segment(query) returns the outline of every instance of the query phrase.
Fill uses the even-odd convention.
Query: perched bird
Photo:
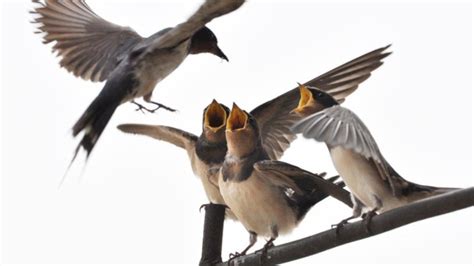
[[[225,137],[225,130],[226,122],[230,109],[214,100],[203,111],[202,133],[199,137],[191,133],[176,128],[159,125],[131,124],[122,124],[118,126],[120,130],[127,133],[131,133],[149,136],[156,139],[166,141],[186,150],[193,170],[194,174],[200,178],[206,194],[211,203],[226,205],[219,191],[217,178],[218,176],[218,169],[222,166],[227,149]],[[233,214],[227,208],[226,213],[228,217],[234,218]]]
[[[245,0],[218,1],[208,0],[187,21],[172,28],[166,28],[146,38],[141,37],[133,29],[112,24],[94,13],[84,1],[62,1],[46,0],[44,4],[38,0],[32,0],[38,5],[32,13],[38,15],[33,21],[40,24],[38,28],[40,33],[44,33],[44,43],[56,42],[53,48],[62,58],[59,64],[75,75],[87,80],[96,81],[106,81],[102,90],[86,110],[73,127],[73,136],[76,137],[81,132],[85,132],[76,150],[73,159],[74,160],[81,146],[85,149],[88,158],[93,148],[116,108],[123,103],[142,97],[147,102],[158,105],[157,109],[151,110],[139,104],[139,107],[152,112],[161,107],[172,109],[150,100],[155,86],[178,67],[189,54],[210,53],[228,61],[227,57],[218,46],[216,35],[204,25],[214,18],[237,9]]]
[[[299,113],[311,109],[321,109],[323,110],[304,118],[292,127],[294,133],[303,133],[304,138],[310,138],[320,142],[325,142],[329,150],[334,166],[351,192],[351,197],[353,204],[353,215],[339,223],[338,228],[351,219],[363,215],[368,225],[372,216],[377,213],[381,213],[417,200],[454,190],[454,188],[441,188],[416,184],[402,178],[390,165],[382,155],[374,139],[367,128],[357,115],[351,111],[339,105],[335,99],[323,91],[302,86],[301,91],[301,100],[294,112]]]
[[[228,117],[225,132],[228,150],[220,172],[219,181],[219,188],[225,202],[250,234],[250,244],[241,252],[234,255],[237,256],[243,255],[255,244],[258,235],[269,238],[264,247],[264,252],[280,234],[289,233],[300,222],[311,207],[329,195],[333,196],[350,206],[351,202],[349,193],[335,184],[307,171],[281,161],[271,160],[263,145],[259,122],[250,114],[242,110],[235,103]]]
[[[217,173],[223,162],[227,149],[224,132],[228,113],[228,108],[214,100],[204,111],[203,116],[202,134],[198,137],[191,133],[163,125],[123,124],[117,127],[124,132],[150,136],[156,139],[169,142],[186,150],[190,159],[193,171],[201,180],[207,196],[211,203],[222,204],[224,203],[217,186]],[[300,117],[290,113],[298,103],[299,97],[299,89],[295,88],[277,97],[262,104],[250,112],[259,124],[263,148],[272,160],[276,160],[280,158],[295,136],[288,128]],[[309,85],[316,86],[327,90],[340,100],[340,102],[344,101],[345,97],[355,90],[359,84],[367,79],[373,70],[382,65],[382,60],[390,53],[384,53],[387,47],[383,47],[363,55],[321,75],[305,83]]]

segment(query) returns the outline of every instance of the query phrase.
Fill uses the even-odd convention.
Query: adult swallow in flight
[[[292,127],[294,133],[303,133],[304,138],[310,138],[320,142],[325,142],[329,150],[334,166],[351,192],[351,197],[353,204],[353,216],[343,220],[338,226],[338,228],[352,218],[356,218],[362,215],[367,218],[366,225],[368,225],[372,216],[404,205],[422,199],[454,190],[454,188],[443,188],[421,185],[405,180],[392,168],[382,155],[374,139],[368,129],[355,113],[339,105],[335,99],[325,92],[312,88],[302,86],[299,106],[295,109],[295,113],[304,112],[311,109],[323,110],[304,118]]]
[[[212,103],[205,108],[203,114],[202,132],[199,137],[191,133],[176,128],[159,125],[131,124],[122,124],[117,127],[123,132],[144,135],[171,143],[183,149],[187,152],[194,174],[200,178],[206,194],[210,202],[216,204],[225,204],[218,187],[218,171],[214,170],[220,168],[224,160],[227,149],[225,135],[226,122],[229,112],[229,108],[213,99]],[[227,208],[226,212],[229,217],[234,218],[233,214]]]
[[[240,7],[244,0],[215,1],[207,0],[187,21],[172,28],[166,28],[146,38],[141,37],[133,29],[116,25],[105,20],[93,12],[89,6],[83,1],[62,1],[46,0],[44,4],[38,0],[32,0],[39,5],[32,13],[38,15],[33,22],[40,23],[39,30],[44,34],[44,43],[56,42],[53,48],[62,58],[59,64],[75,75],[87,80],[96,81],[106,81],[102,90],[86,110],[73,127],[73,136],[76,137],[80,132],[84,132],[82,139],[76,149],[73,161],[81,147],[86,150],[88,158],[93,148],[116,108],[123,103],[142,97],[147,102],[157,104],[157,108],[165,106],[150,100],[155,86],[178,67],[189,54],[210,53],[227,60],[226,56],[217,45],[217,39],[213,32],[204,25],[214,18],[230,12]]]
[[[259,122],[250,114],[242,110],[235,103],[228,118],[226,127],[227,153],[220,172],[219,181],[220,191],[227,205],[250,234],[250,244],[241,252],[234,255],[239,256],[244,254],[255,244],[258,235],[269,239],[263,248],[264,253],[279,235],[288,233],[297,226],[311,207],[329,195],[335,197],[348,205],[352,207],[349,193],[335,184],[307,171],[283,162],[271,159],[262,142]]]

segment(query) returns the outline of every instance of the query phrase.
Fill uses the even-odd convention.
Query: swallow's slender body
[[[350,205],[349,193],[331,182],[297,167],[275,160],[271,160],[262,143],[258,120],[234,104],[226,125],[227,154],[220,172],[219,181],[219,187],[225,202],[250,234],[250,243],[239,255],[245,254],[255,243],[258,235],[269,238],[264,248],[265,251],[279,235],[291,232],[303,218],[311,207],[329,195],[333,196]]]
[[[88,156],[117,107],[121,104],[142,96],[146,102],[155,104],[159,107],[169,108],[161,104],[151,101],[152,92],[157,84],[177,68],[184,60],[188,54],[211,53],[226,60],[227,58],[217,45],[217,39],[211,30],[203,25],[218,16],[231,11],[239,7],[243,1],[234,0],[226,3],[205,3],[187,22],[180,24],[173,28],[167,28],[158,32],[147,38],[142,37],[129,27],[122,27],[106,21],[96,14],[92,10],[84,1],[60,1],[46,0],[44,4],[37,0],[32,0],[40,5],[33,13],[39,15],[34,21],[40,24],[39,31],[45,33],[44,43],[56,42],[53,48],[62,58],[59,64],[75,75],[87,80],[96,81],[106,81],[102,90],[86,110],[73,127],[73,136],[76,137],[81,132],[85,133],[76,149],[73,160],[81,147],[85,149]],[[151,111],[139,104],[141,108]]]
[[[404,205],[414,201],[453,190],[453,188],[441,188],[416,184],[406,180],[394,170],[382,155],[374,139],[367,128],[357,115],[348,109],[338,105],[337,101],[322,91],[315,89],[302,88],[301,92],[302,98],[299,105],[295,110],[296,114],[307,106],[323,105],[324,109],[303,119],[293,127],[293,132],[302,132],[304,137],[314,139],[321,142],[325,142],[330,153],[334,166],[352,193],[352,198],[354,206],[352,219],[366,213],[372,214],[384,212]]]
[[[179,147],[186,149],[194,174],[200,178],[207,196],[211,203],[223,204],[224,202],[217,185],[218,181],[217,175],[225,156],[227,150],[226,141],[224,134],[228,112],[228,108],[214,101],[205,110],[203,116],[203,131],[199,137],[179,129],[160,125],[124,124],[117,127],[122,131],[130,133],[145,135],[174,144]],[[300,93],[298,87],[262,104],[251,111],[260,126],[262,146],[269,159],[278,160],[289,145],[295,138],[294,134],[290,132],[289,127],[300,117],[290,113],[298,103]],[[321,87],[342,102],[364,81],[370,76],[372,71],[382,65],[382,60],[390,54],[385,52],[387,46],[367,53],[312,79],[304,84]]]
[[[194,174],[200,179],[207,197],[211,203],[226,205],[219,191],[217,178],[219,169],[223,163],[227,148],[224,134],[226,121],[229,111],[227,107],[214,100],[211,104],[204,109],[203,116],[202,134],[199,137],[191,133],[175,128],[160,125],[126,124],[119,125],[118,128],[124,132],[145,135],[160,140],[166,141],[186,150]],[[226,210],[227,216],[231,218],[235,218],[233,214],[228,210]]]

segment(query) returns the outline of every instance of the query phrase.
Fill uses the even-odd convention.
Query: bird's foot
[[[199,211],[200,213],[202,209],[207,207],[208,206],[214,204],[212,203],[206,203],[208,204],[203,204],[199,207]]]
[[[157,102],[150,101],[150,103],[155,104],[157,106],[154,110],[153,108],[153,112],[161,108],[162,108],[168,111],[172,112],[176,112],[178,110],[169,107]]]
[[[260,250],[256,251],[256,253],[260,252],[262,253],[260,257],[259,258],[260,261],[259,262],[260,265],[265,265],[268,258],[267,257],[267,253],[270,248],[274,247],[274,243],[272,242],[276,239],[272,238],[270,240],[265,243],[264,247]]]
[[[145,113],[145,111],[150,112],[148,113],[153,113],[157,110],[155,109],[150,109],[134,101],[131,102],[137,106],[137,109],[134,111],[142,111],[140,112]]]
[[[362,215],[362,218],[364,222],[365,228],[367,233],[370,234],[372,233],[370,227],[372,219],[376,214],[377,216],[377,209],[373,209],[373,210],[367,212]]]
[[[336,230],[335,229],[336,236],[338,236],[340,232],[340,231],[346,223],[347,224],[348,224],[350,220],[357,218],[357,217],[352,216],[350,217],[349,217],[345,219],[344,219],[338,223],[337,224],[333,224],[332,223],[331,228],[335,228]]]
[[[241,252],[233,252],[235,253],[230,253],[229,255],[229,259],[232,260],[239,257],[246,255],[244,252],[240,253]]]

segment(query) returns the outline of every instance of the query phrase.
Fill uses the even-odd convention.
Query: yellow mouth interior
[[[242,129],[246,126],[248,117],[247,116],[238,106],[234,104],[231,112],[227,121],[227,125],[226,129],[231,131],[235,130]]]
[[[226,123],[227,115],[225,110],[217,101],[213,100],[213,101],[208,107],[205,113],[204,122],[205,126],[210,129],[216,131],[223,127]]]
[[[312,99],[312,94],[310,90],[304,85],[300,84],[299,86],[300,92],[300,98],[299,103],[296,109],[294,110],[297,112],[301,111],[305,106],[309,104],[309,103]]]

